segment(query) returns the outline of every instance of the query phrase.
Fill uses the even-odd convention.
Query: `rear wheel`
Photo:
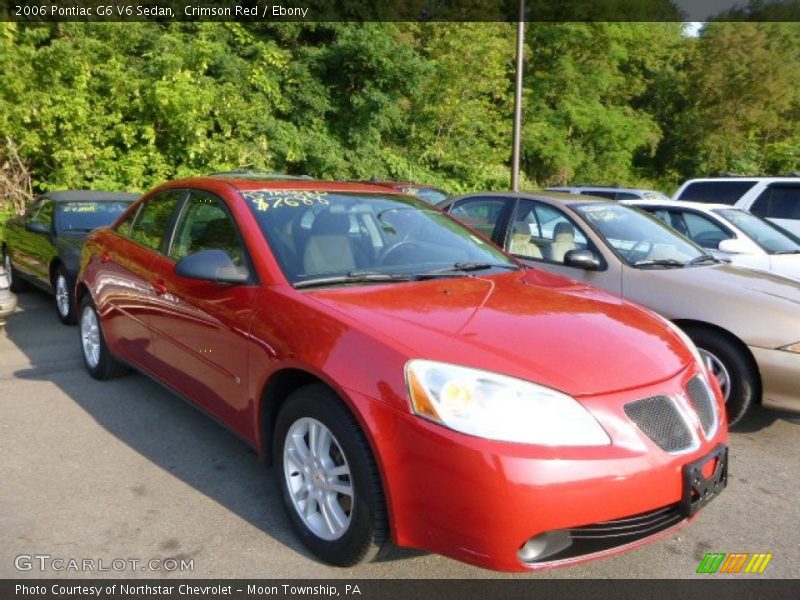
[[[99,317],[95,307],[91,300],[87,299],[83,304],[80,321],[81,347],[85,365],[91,376],[99,380],[107,380],[122,375],[127,371],[126,367],[114,358],[108,350],[102,330]]]
[[[297,390],[287,399],[276,420],[274,442],[275,474],[292,527],[306,547],[320,560],[336,566],[350,566],[374,557],[384,543],[388,526],[381,483],[371,450],[356,420],[335,394],[324,385],[310,385]]]
[[[687,328],[686,333],[696,345],[707,368],[716,378],[725,399],[728,422],[730,426],[741,422],[753,405],[757,402],[760,391],[759,377],[757,371],[750,358],[740,346],[723,334],[705,328]]]
[[[55,294],[56,307],[59,318],[63,324],[72,325],[76,323],[76,314],[74,293],[72,284],[72,280],[66,270],[63,266],[59,266],[56,271],[53,282],[53,287]]]
[[[3,259],[7,278],[9,282],[10,290],[16,294],[25,290],[25,283],[17,274],[14,269],[9,249],[5,248]]]

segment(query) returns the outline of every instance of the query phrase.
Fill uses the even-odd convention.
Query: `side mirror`
[[[728,254],[744,254],[749,252],[749,246],[745,241],[737,238],[721,240],[717,248],[722,252]]]
[[[26,230],[33,233],[44,234],[50,234],[50,227],[38,221],[32,221],[26,221],[25,228]]]
[[[587,270],[599,270],[601,267],[601,261],[591,250],[585,249],[576,249],[567,252],[564,256],[564,265],[572,267]]]
[[[244,266],[236,266],[228,254],[220,249],[210,249],[201,251],[187,256],[178,261],[175,267],[176,274],[185,278],[230,284],[244,284],[248,282],[250,277],[249,270]]]

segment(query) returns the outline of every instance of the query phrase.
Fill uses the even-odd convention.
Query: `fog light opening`
[[[518,555],[519,560],[524,563],[528,563],[539,562],[548,557],[556,554],[571,546],[572,540],[568,530],[556,530],[543,533],[530,539],[519,548]]]

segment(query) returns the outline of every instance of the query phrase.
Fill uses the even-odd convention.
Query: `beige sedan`
[[[704,361],[716,377],[727,402],[729,423],[740,421],[752,405],[760,401],[767,407],[800,411],[800,283],[771,273],[750,270],[722,263],[695,244],[645,213],[613,202],[559,193],[507,193],[472,194],[455,198],[440,206],[530,265],[601,288],[652,309],[681,328],[696,345]]]

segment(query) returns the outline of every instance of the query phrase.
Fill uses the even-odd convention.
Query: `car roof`
[[[67,191],[48,192],[42,195],[42,198],[46,198],[56,202],[93,201],[97,202],[110,201],[133,201],[139,198],[142,194],[125,192],[113,192],[93,190],[65,190]]]
[[[445,206],[465,198],[480,197],[497,197],[512,200],[516,198],[547,201],[568,206],[578,205],[597,204],[619,205],[621,203],[603,198],[579,195],[561,192],[545,190],[514,192],[509,191],[503,192],[474,192],[451,198],[440,206]]]
[[[669,200],[655,200],[638,199],[634,200],[623,200],[622,203],[632,206],[648,206],[670,208],[689,208],[702,211],[707,212],[713,209],[727,209],[742,210],[733,206],[720,203],[706,203],[691,201]]]
[[[734,181],[745,181],[768,182],[792,182],[790,183],[800,182],[800,176],[746,176],[741,176],[710,177],[704,178],[695,178],[687,180],[681,187],[685,186],[691,183],[698,182]]]
[[[168,187],[194,187],[213,182],[222,182],[240,191],[275,190],[298,191],[387,194],[387,187],[374,184],[320,180],[305,177],[295,178],[288,177],[282,178],[277,178],[272,175],[261,177],[249,174],[245,176],[225,173],[170,181],[163,186]]]
[[[620,187],[596,185],[577,185],[573,186],[548,186],[545,190],[553,191],[570,190],[575,190],[590,191],[594,190],[601,191],[626,192],[649,193],[664,193],[657,190],[640,188]]]

